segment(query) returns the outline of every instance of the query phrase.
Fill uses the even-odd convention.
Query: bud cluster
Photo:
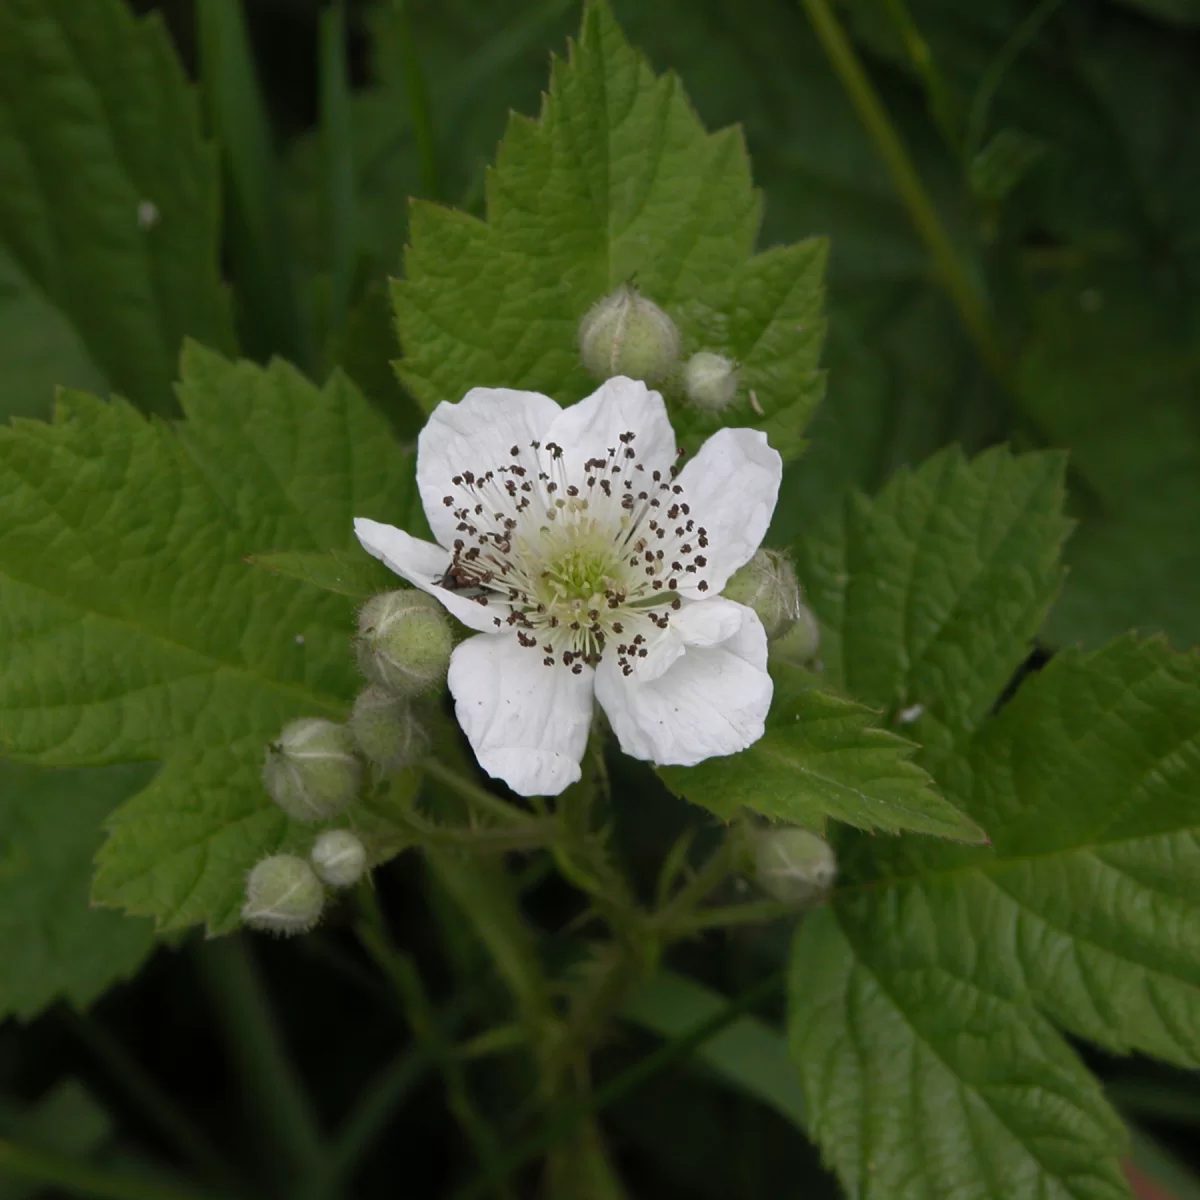
[[[325,830],[315,839],[307,859],[295,854],[284,853],[268,856],[256,864],[247,876],[242,919],[251,928],[284,936],[308,932],[317,924],[326,904],[326,887],[345,888],[357,883],[365,874],[368,864],[367,847],[355,833],[347,829]]]
[[[628,283],[596,302],[584,315],[579,325],[579,348],[582,364],[595,377],[603,380],[620,375],[654,385],[680,379],[681,334],[670,315]],[[693,354],[682,368],[682,384],[687,399],[694,407],[712,413],[722,412],[734,401],[738,388],[738,365],[731,359],[708,349]]]
[[[371,764],[378,771],[396,771],[417,761],[429,751],[429,735],[412,710],[413,698],[444,680],[452,647],[451,630],[440,606],[422,592],[403,590],[372,597],[360,612],[356,642],[357,661],[370,683],[358,697],[349,721],[344,725],[322,718],[302,718],[288,723],[266,750],[262,781],[273,801],[293,819],[310,823],[339,818],[361,793]],[[260,861],[248,874],[242,918],[249,927],[285,935],[306,932],[318,922],[326,901],[326,887],[350,887],[365,874],[369,856],[363,841],[349,829],[326,829],[315,838],[308,859],[292,854],[275,854]]]

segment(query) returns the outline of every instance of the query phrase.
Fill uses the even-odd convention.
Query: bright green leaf
[[[1059,551],[1070,525],[1063,515],[1063,459],[1057,454],[1014,455],[1000,446],[968,462],[956,448],[943,451],[913,471],[900,471],[874,500],[852,495],[842,515],[828,519],[799,543],[796,570],[822,628],[821,658],[828,679],[857,699],[886,710],[893,719],[912,721],[920,741],[942,743],[975,727],[993,705],[1028,650],[1060,585]]]
[[[26,287],[25,318],[49,305],[59,316],[42,334],[65,357],[61,367],[42,367],[54,382],[91,385],[98,371],[109,385],[148,410],[172,411],[171,389],[181,339],[188,334],[225,349],[233,345],[228,304],[219,276],[217,179],[214,156],[202,139],[195,100],[159,18],[136,19],[121,0],[96,0],[82,7],[71,0],[0,0],[0,160],[4,165],[0,202],[0,264],[7,256]],[[18,390],[42,387],[42,379],[23,344],[18,349]],[[31,411],[37,392],[16,406],[0,401],[6,411]],[[48,411],[53,392],[46,391],[36,409]]]
[[[267,798],[259,780],[263,747],[287,720],[304,715],[343,716],[357,686],[349,645],[353,611],[345,598],[255,569],[243,560],[252,551],[321,551],[352,546],[352,518],[402,519],[413,501],[411,462],[352,385],[337,375],[320,391],[283,363],[263,369],[190,347],[184,357],[180,399],[188,420],[176,428],[143,419],[126,404],[64,394],[53,426],[26,421],[0,431],[0,690],[4,752],[42,765],[87,765],[142,760],[164,763],[150,786],[113,813],[94,890],[96,900],[155,917],[167,929],[204,921],[217,930],[236,921],[244,872],[263,854],[308,844],[313,830],[289,821]]]
[[[776,689],[764,737],[741,754],[711,759],[693,768],[665,767],[658,772],[671,789],[727,819],[743,806],[774,819],[818,827],[829,817],[869,830],[908,830],[976,842],[984,837],[974,823],[936,793],[928,774],[911,760],[918,747],[874,723],[878,715],[861,705],[813,688],[810,674],[785,664],[774,667]]]
[[[843,929],[833,911],[826,909],[806,919],[797,937],[792,960],[790,1022],[792,1051],[802,1074],[812,1132],[850,1195],[866,1200],[1006,1200],[1015,1196],[1123,1200],[1131,1196],[1115,1158],[1122,1148],[1125,1132],[1092,1078],[1046,1020],[1027,1005],[994,991],[987,977],[992,948],[972,955],[962,951],[931,962],[933,948],[923,946],[935,933],[916,904],[906,914],[911,929],[903,944],[888,946],[896,931],[894,921],[863,945]]]
[[[727,417],[767,428],[784,451],[793,454],[822,386],[816,363],[824,331],[820,286],[824,248],[815,242],[751,257],[761,211],[739,132],[705,133],[673,76],[657,78],[626,41],[602,2],[586,11],[581,38],[567,61],[554,60],[549,91],[539,120],[513,116],[487,183],[487,221],[423,203],[413,206],[405,276],[393,288],[403,358],[398,366],[401,379],[428,411],[440,400],[457,400],[472,385],[532,388],[569,403],[596,387],[579,362],[578,322],[593,302],[631,279],[680,324],[686,354],[701,348],[727,352],[742,361],[742,399]]]
[[[1200,907],[1194,886],[1200,859],[1200,655],[1173,655],[1163,644],[1124,638],[1096,653],[1064,652],[1025,683],[1009,703],[976,734],[953,775],[961,781],[967,810],[990,832],[992,848],[971,850],[914,842],[848,861],[850,877],[826,913],[805,925],[794,955],[792,1031],[818,1138],[847,1180],[863,1179],[871,1162],[878,1194],[943,1195],[1061,1194],[1086,1197],[1116,1195],[1116,1127],[1094,1087],[1044,1020],[1119,1052],[1142,1051],[1188,1067],[1200,1063]],[[962,1163],[973,1163],[959,1193],[952,1185]],[[922,1117],[937,1110],[936,1128]]]
[[[279,576],[300,580],[320,589],[334,592],[358,600],[365,600],[379,593],[405,586],[377,560],[368,556],[359,547],[322,553],[308,552],[287,552],[253,555],[247,560]]]
[[[90,906],[89,890],[94,869],[93,859],[101,840],[101,824],[115,805],[145,786],[154,770],[148,766],[112,767],[96,771],[75,770],[51,771],[0,763],[0,962],[0,1019],[11,1014],[27,1020],[60,996],[86,1007],[114,982],[135,972],[154,945],[151,923]]]

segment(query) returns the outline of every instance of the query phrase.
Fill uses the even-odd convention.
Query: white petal
[[[766,669],[767,647],[764,629],[754,612],[744,608],[741,627],[732,638],[713,646],[690,646],[668,671],[650,683],[622,675],[614,660],[606,656],[596,674],[596,697],[607,714],[623,751],[632,756],[660,764],[692,766],[710,757],[732,754],[747,748],[762,736],[774,689]]]
[[[456,492],[451,479],[466,470],[478,475],[512,461],[511,448],[515,445],[526,451],[532,441],[541,440],[562,411],[555,401],[538,393],[498,388],[473,388],[458,403],[439,403],[418,437],[417,481],[425,512],[435,538],[446,547],[452,546],[457,521],[443,498]]]
[[[581,777],[580,763],[586,747],[593,706],[594,673],[589,667],[577,676],[561,665],[546,667],[540,650],[522,647],[512,633],[469,638],[453,651],[447,680],[455,701],[457,717],[483,769],[522,795],[556,795]]]
[[[697,591],[693,575],[679,582],[681,595],[713,595],[723,588],[732,574],[752,557],[763,540],[776,505],[782,473],[782,460],[761,431],[743,428],[725,428],[711,436],[681,472],[678,480],[697,526],[706,529],[708,544],[706,550],[707,564],[698,575],[709,584],[706,592]]]
[[[632,445],[637,461],[647,473],[658,470],[664,473],[676,462],[675,438],[661,394],[647,388],[644,383],[619,376],[607,381],[593,393],[578,403],[562,411],[547,431],[544,440],[561,445],[568,468],[577,467],[591,457],[604,457],[610,449],[621,449],[620,435],[629,432],[636,434]]]
[[[646,658],[636,658],[633,663],[637,680],[648,682],[661,676],[681,657],[688,646],[710,646],[727,641],[739,631],[745,619],[745,607],[720,596],[706,600],[685,602],[681,610],[670,613],[669,626],[648,642]]]
[[[494,633],[511,611],[508,605],[491,597],[486,605],[440,586],[435,581],[442,578],[451,561],[450,553],[439,546],[414,538],[403,530],[363,518],[356,518],[354,523],[355,533],[364,549],[401,577],[437,599],[454,616],[469,628],[482,632]]]

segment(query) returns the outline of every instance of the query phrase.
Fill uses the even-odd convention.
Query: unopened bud
[[[623,376],[652,383],[665,379],[675,370],[680,352],[680,334],[673,321],[661,308],[641,295],[632,286],[624,285],[594,305],[584,316],[580,325],[580,354],[584,365],[591,374],[600,379]]]
[[[430,738],[424,725],[413,711],[411,702],[376,684],[365,689],[356,700],[348,726],[360,750],[368,759],[389,771],[399,770],[425,757],[430,747]]]
[[[771,646],[771,656],[802,666],[816,658],[820,644],[820,630],[816,616],[802,601],[798,607],[795,622],[790,629],[779,637]]]
[[[253,928],[282,935],[291,935],[308,931],[317,923],[325,903],[325,890],[313,867],[305,860],[294,855],[282,854],[263,859],[247,874],[246,897],[241,916],[244,922]]]
[[[837,874],[836,857],[830,844],[815,833],[801,827],[765,829],[758,836],[755,849],[755,876],[760,886],[773,898],[785,904],[809,905],[825,897],[832,886]]]
[[[769,639],[780,637],[790,629],[797,618],[800,607],[800,591],[794,570],[787,556],[777,551],[760,549],[749,562],[734,574],[722,592],[725,597],[752,608],[760,618]]]
[[[366,868],[366,849],[363,842],[349,830],[337,829],[324,832],[316,839],[311,852],[312,865],[320,879],[330,886],[339,888],[351,886],[361,878]]]
[[[299,820],[314,821],[336,816],[356,798],[362,781],[363,765],[347,727],[319,718],[304,718],[288,723],[276,742],[268,746],[263,771],[264,783],[273,800],[289,815]]]
[[[736,364],[725,356],[707,351],[699,351],[689,359],[684,369],[684,383],[688,401],[696,407],[711,412],[721,412],[733,402],[738,388],[738,370]]]
[[[368,679],[399,696],[415,696],[445,679],[453,644],[451,630],[443,609],[434,598],[417,590],[400,590],[372,597],[363,607],[359,616],[357,649],[359,666]]]

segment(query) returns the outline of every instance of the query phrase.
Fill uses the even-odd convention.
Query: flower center
[[[454,476],[444,502],[458,520],[451,564],[440,584],[505,613],[494,618],[498,632],[510,627],[521,645],[540,652],[547,667],[560,662],[576,673],[612,652],[626,675],[632,673],[634,659],[648,655],[648,643],[683,604],[677,589],[685,579],[702,593],[709,587],[700,574],[706,565],[707,532],[695,523],[673,468],[647,471],[634,449],[635,434],[627,431],[605,455],[574,464],[566,462],[562,448],[553,443],[511,447],[510,461],[477,474],[468,470]]]

